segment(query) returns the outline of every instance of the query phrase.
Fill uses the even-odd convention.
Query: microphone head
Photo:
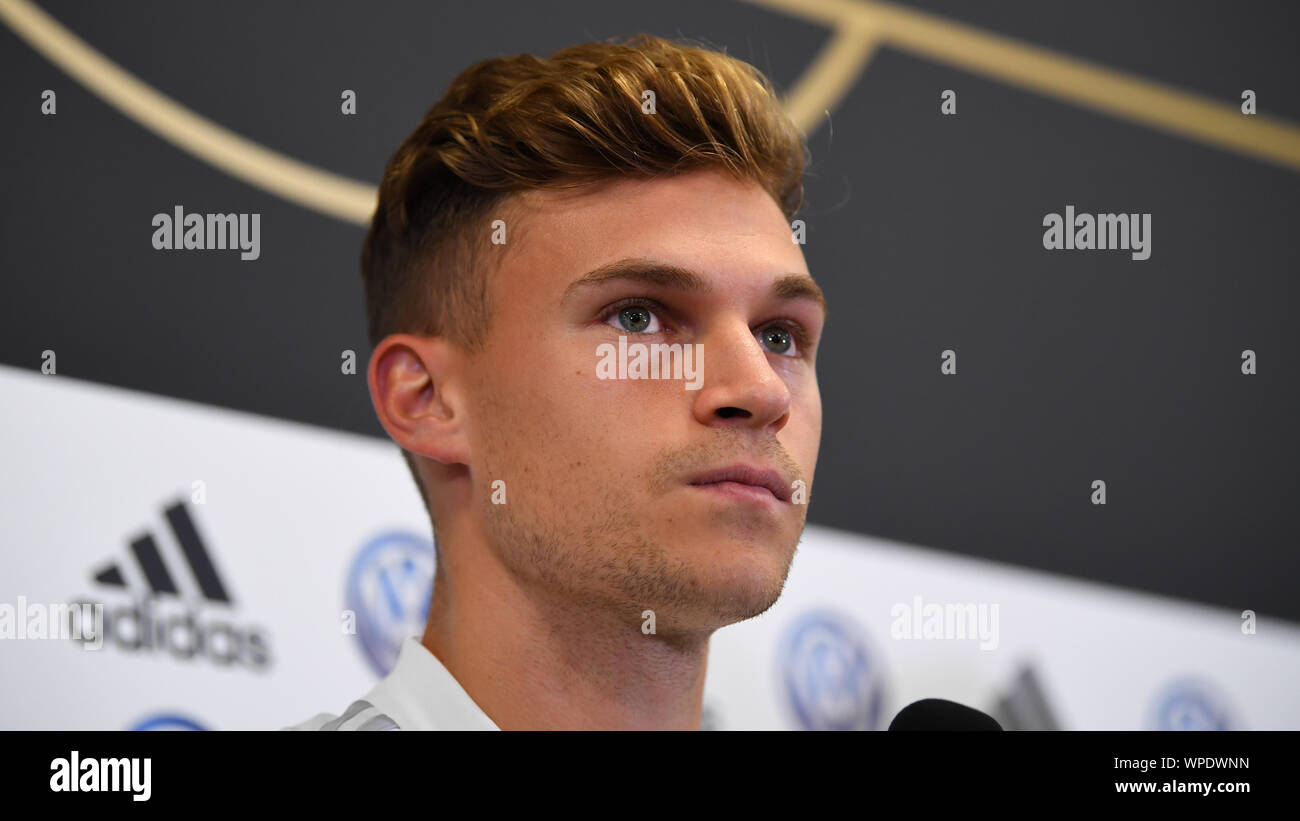
[[[990,716],[980,711],[952,701],[931,698],[917,701],[901,710],[888,727],[888,731],[1002,731],[1000,724]]]

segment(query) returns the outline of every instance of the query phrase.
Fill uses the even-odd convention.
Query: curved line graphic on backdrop
[[[1264,115],[1244,115],[1238,107],[992,33],[885,2],[865,0],[745,0],[754,5],[765,6],[813,22],[828,25],[841,32],[850,27],[898,49],[1071,104],[1226,150],[1300,171],[1300,125]]]
[[[851,88],[879,44],[885,44],[1079,106],[1300,171],[1300,126],[1262,115],[1245,116],[1236,107],[930,15],[885,3],[860,0],[745,0],[831,27],[832,36],[784,100],[787,113],[806,134],[811,134]],[[0,0],[0,18],[34,49],[107,103],[170,143],[238,179],[308,209],[363,226],[368,225],[376,204],[376,187],[310,165],[260,145],[204,117],[169,98],[111,61],[28,0]]]
[[[376,205],[376,187],[322,170],[260,145],[184,107],[122,69],[27,0],[0,0],[0,17],[32,47],[96,95],[160,137],[230,175],[301,206],[359,225],[368,225]]]
[[[835,23],[830,43],[823,47],[785,98],[784,106],[788,115],[805,134],[811,134],[820,124],[822,116],[829,117],[830,110],[838,105],[860,75],[876,48],[878,41],[877,32],[871,25],[860,20],[846,20]]]

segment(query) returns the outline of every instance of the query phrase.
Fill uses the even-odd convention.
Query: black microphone
[[[930,698],[915,702],[901,710],[888,727],[888,731],[1003,731],[1001,725],[989,715],[967,706],[947,700]]]

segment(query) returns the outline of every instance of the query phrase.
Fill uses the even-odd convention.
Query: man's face
[[[520,196],[522,223],[507,226],[508,253],[490,279],[492,315],[486,346],[469,361],[467,398],[473,496],[491,547],[519,581],[638,626],[645,610],[655,611],[657,634],[695,635],[759,614],[775,602],[781,591],[805,521],[821,431],[821,406],[813,356],[825,317],[801,251],[779,207],[763,189],[711,170],[651,181],[620,180],[580,193],[546,190]],[[638,344],[680,345],[701,352],[697,378],[620,378],[615,364],[620,336],[627,337],[629,361]],[[721,476],[708,474],[736,467],[768,472],[768,476]],[[504,481],[505,504],[492,503],[496,480]]]

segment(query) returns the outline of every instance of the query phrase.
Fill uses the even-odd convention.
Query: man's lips
[[[745,465],[734,465],[728,467],[707,471],[696,475],[687,480],[688,484],[694,486],[707,486],[716,485],[720,489],[732,488],[738,492],[752,494],[753,490],[769,492],[773,498],[788,503],[792,497],[792,489],[775,470]]]

